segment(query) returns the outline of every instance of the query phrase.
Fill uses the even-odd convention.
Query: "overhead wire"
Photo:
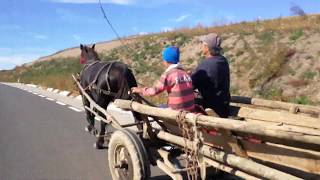
[[[133,52],[133,49],[130,48],[123,38],[121,38],[121,37],[112,24],[106,13],[104,8],[103,7],[101,0],[99,0],[99,6],[104,18],[107,22],[107,23],[113,32],[116,36],[119,41],[123,47],[125,47],[129,52]],[[139,84],[143,86],[145,86],[141,83],[137,82]]]
[[[128,51],[132,51],[132,50],[128,45],[122,37],[121,39],[121,37],[112,24],[106,13],[104,8],[103,7],[101,0],[99,0],[99,5],[104,18],[107,22],[113,32],[116,36],[118,40],[119,40],[123,47],[124,46]]]

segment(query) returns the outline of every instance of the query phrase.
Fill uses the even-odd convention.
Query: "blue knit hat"
[[[168,46],[170,47],[165,48],[162,53],[163,59],[165,61],[172,64],[177,64],[179,62],[180,58],[180,52],[178,47],[172,46]]]

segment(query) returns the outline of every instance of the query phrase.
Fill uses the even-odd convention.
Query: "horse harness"
[[[84,88],[85,91],[89,89],[90,90],[97,90],[101,95],[101,93],[106,95],[109,96],[116,96],[117,94],[111,91],[110,85],[108,79],[109,73],[111,69],[111,68],[115,62],[116,61],[112,61],[112,62],[105,64],[99,69],[94,79],[93,80],[88,86]],[[106,76],[107,90],[102,89],[97,87],[97,81],[101,73],[109,64],[108,70],[107,68]],[[82,75],[83,71],[91,66],[96,65],[94,64],[101,63],[98,61],[96,61],[90,64],[86,64],[80,73],[80,77],[82,77]]]

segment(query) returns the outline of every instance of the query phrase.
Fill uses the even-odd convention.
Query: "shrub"
[[[287,62],[288,58],[288,50],[285,46],[281,45],[275,48],[277,49],[274,54],[270,54],[270,58],[265,60],[267,61],[265,62],[260,62],[259,65],[256,70],[257,73],[249,80],[249,86],[252,88],[258,85],[263,85],[266,81],[270,81],[272,78],[277,77],[282,69],[283,65]]]
[[[258,92],[259,95],[266,99],[273,100],[282,100],[282,94],[283,90],[282,89],[272,88],[270,89],[265,89],[261,91]]]
[[[269,32],[265,32],[261,34],[257,37],[261,42],[263,45],[267,45],[267,44],[271,43],[274,38],[274,32],[270,31]]]
[[[291,68],[290,67],[288,71],[291,76],[297,75],[296,74],[296,72]]]
[[[244,51],[242,50],[240,50],[236,52],[236,55],[237,57],[243,55],[244,53]]]
[[[240,94],[239,93],[239,89],[238,88],[234,86],[230,86],[230,93],[236,95]]]
[[[293,99],[291,99],[292,104],[293,103],[306,105],[311,104],[312,104],[312,103],[308,97],[306,96],[299,96]]]
[[[306,72],[305,72],[302,74],[302,78],[305,79],[310,79],[310,80],[314,79],[314,77],[318,74],[315,72],[308,71]]]
[[[301,30],[297,30],[293,31],[289,39],[292,41],[296,41],[297,40],[302,36],[303,36],[304,32],[303,34],[303,30],[299,29]]]
[[[193,58],[189,58],[185,61],[189,64],[192,64],[195,60]]]

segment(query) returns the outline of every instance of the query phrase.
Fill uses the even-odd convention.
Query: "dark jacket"
[[[198,66],[195,71],[192,75],[192,78],[194,89],[198,89],[200,93],[203,98],[203,106],[206,108],[210,108],[216,111],[217,114],[222,117],[227,117],[229,112],[230,92],[229,93],[230,83],[230,76],[229,65],[226,58],[221,55],[217,55],[219,56],[214,56],[206,59],[201,63]]]

